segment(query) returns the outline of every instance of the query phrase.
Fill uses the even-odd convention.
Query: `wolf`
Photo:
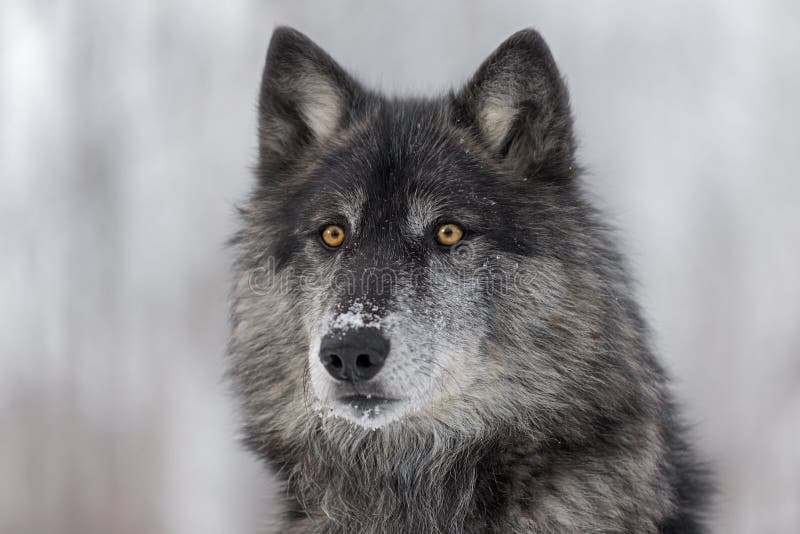
[[[234,252],[228,375],[241,405],[244,442],[271,468],[284,487],[280,533],[703,533],[709,478],[688,441],[664,368],[658,361],[613,232],[585,193],[566,86],[544,39],[532,28],[513,34],[492,53],[462,87],[432,99],[388,97],[365,87],[305,35],[279,26],[269,44],[258,101],[258,160],[252,192],[240,207],[241,226],[231,241]]]

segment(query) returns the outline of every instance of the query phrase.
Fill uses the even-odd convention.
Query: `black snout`
[[[375,376],[383,366],[389,351],[389,341],[376,328],[357,328],[344,332],[327,335],[322,340],[320,348],[320,359],[329,374],[339,380],[347,380],[353,382],[367,381]]]

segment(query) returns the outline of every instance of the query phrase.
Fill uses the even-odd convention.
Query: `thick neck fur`
[[[468,440],[454,432],[410,433],[346,430],[345,426],[324,429],[323,420],[314,439],[309,439],[306,448],[287,469],[289,494],[294,497],[296,513],[289,520],[286,532],[321,533],[415,533],[598,532],[657,532],[676,504],[655,492],[670,466],[662,443],[663,430],[645,422],[635,425],[641,429],[628,448],[609,435],[610,440],[595,439],[593,443],[572,443],[559,439],[539,440],[518,428],[496,429],[491,435],[473,436]],[[608,428],[609,434],[629,433],[632,429]]]
[[[309,515],[302,531],[355,533],[446,532],[465,532],[465,524],[473,522],[491,489],[484,486],[491,483],[494,465],[491,456],[496,440],[487,439],[468,444],[458,439],[416,434],[396,443],[379,432],[368,432],[351,441],[343,448],[325,439],[318,439],[296,467],[289,483]]]

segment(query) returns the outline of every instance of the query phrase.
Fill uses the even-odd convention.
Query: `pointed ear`
[[[574,143],[568,93],[548,47],[541,36],[535,30],[527,29],[514,34],[499,46],[484,62],[470,81],[453,98],[454,117],[458,124],[466,124],[474,129],[491,154],[511,170],[529,175],[557,177],[568,177],[574,174]]]
[[[346,124],[351,106],[360,90],[358,85],[331,57],[302,33],[287,27],[277,27],[272,35],[262,78],[259,101],[259,134],[261,163],[273,169],[284,167],[302,154],[304,149],[314,142],[325,142]]]

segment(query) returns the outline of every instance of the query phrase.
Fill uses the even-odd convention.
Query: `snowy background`
[[[280,23],[299,27],[369,84],[396,93],[438,92],[464,80],[509,33],[533,25],[545,35],[571,87],[582,151],[592,189],[618,225],[641,286],[641,295],[703,452],[717,465],[721,489],[715,533],[800,533],[800,150],[797,124],[800,119],[800,4],[796,2],[605,1],[497,2],[490,1],[292,2],[155,0],[123,1],[0,0],[0,531],[4,534],[267,533],[276,491],[270,479],[236,443],[235,410],[220,381],[226,332],[227,253],[222,244],[234,226],[233,204],[245,194],[255,153],[255,96],[271,28]]]

